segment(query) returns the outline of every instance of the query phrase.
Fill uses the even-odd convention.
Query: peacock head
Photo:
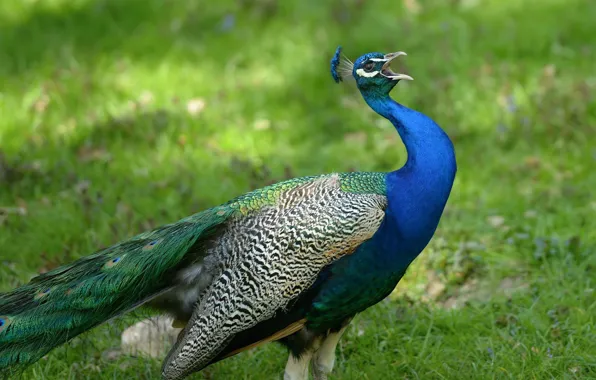
[[[359,90],[365,94],[373,96],[386,96],[400,80],[414,80],[408,75],[393,72],[390,66],[393,60],[400,56],[406,56],[405,52],[398,52],[386,54],[375,52],[362,55],[353,63],[346,57],[341,54],[341,47],[338,47],[334,56],[331,62],[331,72],[334,79],[337,83],[348,77],[352,76],[356,81]]]

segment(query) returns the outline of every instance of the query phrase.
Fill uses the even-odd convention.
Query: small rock
[[[175,342],[179,333],[183,329],[172,327],[173,319],[170,317],[160,316],[147,319],[137,323],[123,331],[121,338],[121,348],[123,353],[134,355],[143,355],[155,358],[161,358]]]

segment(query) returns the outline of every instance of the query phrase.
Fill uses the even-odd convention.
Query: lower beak
[[[400,56],[407,56],[406,52],[401,52],[390,53],[385,55],[384,58],[386,62],[382,65],[381,74],[387,78],[393,80],[414,80],[411,76],[404,74],[396,73],[391,70],[390,65],[392,61],[396,58]]]

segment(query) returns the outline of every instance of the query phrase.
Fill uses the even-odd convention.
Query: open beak
[[[414,80],[411,76],[405,74],[401,74],[393,72],[390,67],[391,62],[396,58],[400,56],[407,56],[406,52],[401,52],[390,53],[385,55],[384,58],[385,63],[383,65],[381,70],[381,74],[387,78],[393,80]]]

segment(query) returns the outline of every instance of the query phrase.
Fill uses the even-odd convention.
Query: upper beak
[[[401,74],[393,72],[390,67],[390,63],[396,58],[400,56],[404,56],[408,55],[404,52],[400,51],[399,52],[391,53],[385,55],[384,58],[385,62],[382,67],[381,74],[386,77],[393,80],[402,80],[400,79],[409,80],[414,80],[411,76],[405,74]]]

